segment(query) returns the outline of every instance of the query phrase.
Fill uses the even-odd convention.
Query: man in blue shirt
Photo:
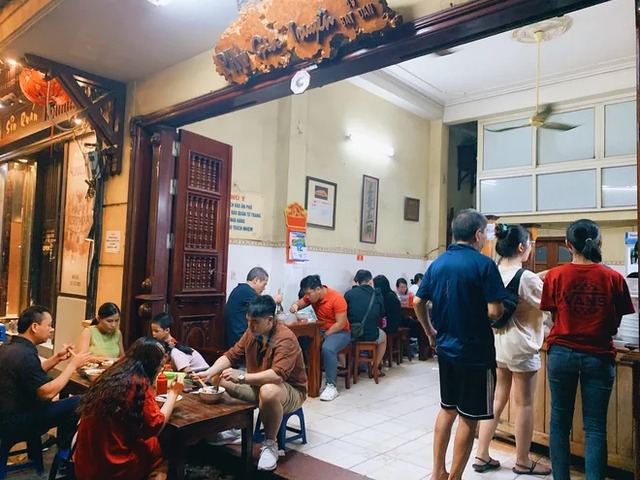
[[[461,479],[471,452],[478,420],[492,419],[496,372],[494,339],[491,322],[502,317],[504,310],[503,302],[508,296],[496,264],[490,258],[480,253],[486,241],[487,220],[482,214],[472,209],[460,211],[451,225],[456,242],[428,268],[414,301],[415,311],[431,342],[437,345],[440,381],[441,409],[436,422],[434,441],[434,466],[432,480],[444,479],[457,480]],[[446,471],[446,453],[453,425],[459,414],[460,420],[455,439],[454,456],[450,475]],[[427,311],[427,301],[432,301],[432,314],[430,319]]]
[[[237,343],[247,330],[248,326],[246,315],[248,304],[264,292],[269,280],[269,276],[265,269],[258,267],[251,269],[247,276],[247,282],[237,285],[231,293],[227,301],[224,312],[225,332],[225,347],[228,349],[232,347]],[[281,304],[283,300],[281,293],[273,296],[277,304]]]

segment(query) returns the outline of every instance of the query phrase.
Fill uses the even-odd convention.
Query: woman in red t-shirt
[[[103,478],[113,480],[139,480],[149,475],[157,480],[163,480],[167,477],[158,435],[171,416],[176,400],[183,387],[182,380],[178,379],[172,386],[161,410],[157,405],[152,384],[166,362],[168,349],[166,343],[150,338],[141,338],[134,343],[126,353],[124,359],[113,366],[97,379],[83,399],[80,408],[81,418],[78,431],[77,446],[74,457],[77,480],[93,480]]]
[[[570,434],[574,412],[575,398],[579,381],[581,385],[583,420],[586,437],[585,464],[587,480],[599,480],[605,478],[607,463],[607,412],[614,381],[616,352],[611,338],[617,333],[623,315],[633,313],[634,309],[626,282],[622,275],[599,263],[602,262],[600,229],[592,220],[579,220],[568,226],[566,243],[573,255],[572,263],[550,270],[545,279],[540,308],[553,313],[554,325],[547,339],[548,349],[547,369],[551,395],[550,451],[554,480],[570,480]]]

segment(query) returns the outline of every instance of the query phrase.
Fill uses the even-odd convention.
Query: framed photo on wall
[[[360,242],[364,243],[376,244],[377,240],[378,201],[379,183],[379,179],[370,176],[364,175],[363,180],[362,201]]]
[[[337,184],[329,181],[307,176],[306,181],[305,208],[308,213],[307,222],[307,226],[326,229],[335,230],[336,214]]]
[[[420,200],[412,198],[406,197],[405,196],[404,215],[404,220],[406,221],[419,222],[420,210]]]

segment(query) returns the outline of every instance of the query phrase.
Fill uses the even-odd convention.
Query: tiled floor
[[[342,380],[339,385],[340,395],[334,402],[325,403],[315,399],[308,399],[304,407],[309,442],[305,445],[287,444],[292,448],[332,464],[349,469],[373,479],[384,480],[394,479],[413,480],[429,479],[432,471],[433,428],[439,408],[438,374],[436,361],[419,362],[415,360],[389,369],[378,385],[364,376],[347,391]],[[512,480],[519,477],[511,471],[515,463],[513,447],[498,443],[492,451],[492,456],[502,462],[503,468],[496,472],[478,475],[469,467],[464,479],[503,480]],[[585,478],[577,472],[575,479]],[[451,450],[447,456],[450,463],[452,454]]]

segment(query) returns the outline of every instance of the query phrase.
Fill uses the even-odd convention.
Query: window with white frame
[[[631,209],[637,205],[636,142],[636,101],[628,97],[617,97],[595,104],[585,103],[559,109],[546,121],[577,125],[572,131],[560,131],[528,127],[500,132],[491,131],[526,124],[528,119],[506,118],[479,122],[478,189],[478,204],[484,214],[519,214]]]

